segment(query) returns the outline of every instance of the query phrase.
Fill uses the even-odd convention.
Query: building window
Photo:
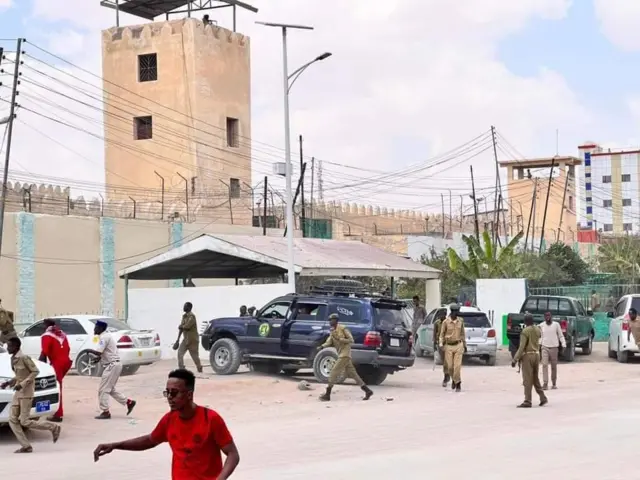
[[[631,175],[629,174],[622,174],[621,182],[631,182]]]
[[[238,148],[239,146],[239,120],[235,118],[227,117],[226,121],[227,143],[227,147]]]
[[[590,182],[586,182],[585,184],[585,188],[587,191],[591,191],[592,190],[592,186]]]
[[[607,183],[611,183],[611,175],[607,175],[602,177],[602,183],[606,184]]]
[[[156,81],[158,77],[157,64],[157,56],[156,52],[151,54],[138,55],[138,82],[145,82]]]
[[[603,207],[606,208],[611,208],[612,206],[612,200],[610,199],[608,199],[603,200]]]
[[[630,199],[623,199],[622,201],[622,205],[623,207],[627,207],[632,205],[632,200]]]
[[[153,124],[151,116],[145,116],[141,117],[134,117],[134,139],[139,140],[144,140],[152,138],[152,128]]]
[[[586,197],[586,201],[589,203],[593,202],[592,201],[592,197]]]
[[[240,198],[240,192],[241,192],[239,179],[235,178],[230,178],[230,183],[229,185],[230,193],[229,193],[231,198]]]
[[[591,178],[591,174],[590,172],[586,172],[585,174],[585,178]]]
[[[574,198],[571,194],[569,197],[569,210],[574,211]]]
[[[630,231],[632,231],[632,223],[624,223],[623,226],[623,230],[627,232]]]
[[[613,230],[613,224],[604,224],[604,231],[607,232],[612,232]]]
[[[587,206],[586,209],[587,214],[592,214],[592,206]]]

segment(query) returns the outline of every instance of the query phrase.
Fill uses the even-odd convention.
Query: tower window
[[[138,55],[138,64],[139,82],[146,82],[155,81],[158,79],[157,62],[157,56],[156,52],[151,54]]]
[[[239,146],[239,120],[235,118],[227,117],[226,121],[227,143],[227,147],[238,148]]]
[[[152,138],[152,131],[153,125],[152,116],[144,116],[140,117],[134,117],[134,139],[139,140],[144,140]]]

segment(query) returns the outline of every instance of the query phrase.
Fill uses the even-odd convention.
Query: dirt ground
[[[599,344],[590,357],[576,356],[576,363],[559,365],[559,390],[549,392],[550,404],[544,408],[516,409],[523,396],[520,378],[503,352],[496,367],[488,367],[479,362],[467,361],[463,373],[463,392],[458,395],[440,387],[441,366],[432,371],[432,359],[420,358],[414,368],[389,377],[369,402],[360,402],[361,392],[353,385],[338,386],[331,404],[320,403],[317,399],[323,387],[314,383],[312,391],[300,391],[296,384],[302,379],[313,381],[311,375],[298,377],[266,376],[247,372],[227,377],[206,373],[197,377],[196,396],[197,402],[215,409],[226,419],[241,453],[241,464],[233,478],[238,480],[335,479],[407,479],[471,477],[483,479],[613,479],[632,478],[636,474],[621,471],[618,465],[634,465],[625,459],[636,458],[635,435],[640,427],[640,411],[635,409],[640,391],[640,361],[623,365],[607,358],[605,345]],[[65,419],[61,440],[53,446],[47,433],[31,432],[35,452],[30,455],[13,455],[17,445],[9,428],[0,428],[0,453],[3,474],[33,475],[44,480],[102,478],[160,480],[170,478],[171,455],[167,446],[141,453],[115,452],[93,464],[92,451],[97,444],[147,434],[168,409],[161,393],[172,363],[162,362],[120,380],[119,389],[139,401],[131,417],[114,404],[112,421],[96,421],[98,379],[69,376],[65,384]]]

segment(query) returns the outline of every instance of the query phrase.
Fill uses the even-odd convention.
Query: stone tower
[[[160,200],[164,178],[166,203],[187,197],[190,203],[201,205],[221,203],[228,197],[239,198],[241,189],[251,182],[250,46],[248,37],[193,18],[185,18],[177,20],[151,23],[138,26],[116,27],[103,31],[102,37],[105,141],[105,172],[108,198],[112,200],[130,197],[148,201]]]

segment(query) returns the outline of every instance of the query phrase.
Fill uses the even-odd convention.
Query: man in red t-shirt
[[[193,373],[183,368],[170,372],[164,394],[170,406],[170,412],[165,414],[151,434],[136,438],[115,443],[98,445],[94,452],[94,460],[115,450],[139,451],[151,449],[167,441],[173,453],[172,468],[172,480],[227,480],[239,464],[239,452],[223,419],[213,410],[196,405],[193,401],[195,378]],[[225,454],[226,458],[223,465],[221,452]]]
[[[60,385],[59,407],[57,411],[50,420],[56,422],[62,422],[63,418],[63,406],[62,395],[63,379],[71,368],[72,364],[70,357],[70,346],[66,335],[55,322],[53,319],[45,319],[43,322],[46,327],[46,331],[41,337],[41,352],[39,360],[43,362],[49,361],[55,372],[57,381]]]

